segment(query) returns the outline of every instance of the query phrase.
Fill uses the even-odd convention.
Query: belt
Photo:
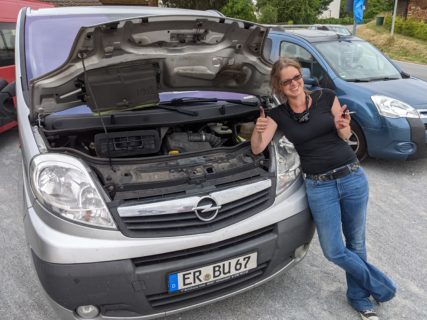
[[[360,165],[359,161],[357,161],[346,165],[327,172],[322,174],[305,174],[304,176],[309,179],[321,181],[333,180],[344,177],[355,171],[359,169]]]

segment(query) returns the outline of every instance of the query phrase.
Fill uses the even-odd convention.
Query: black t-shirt
[[[299,123],[292,118],[287,105],[283,104],[271,110],[269,116],[277,123],[278,127],[294,145],[300,157],[303,172],[309,174],[318,174],[327,172],[336,168],[353,162],[357,159],[355,154],[351,147],[338,136],[331,110],[335,97],[335,93],[327,89],[313,91],[310,95],[312,99],[312,104],[309,110],[309,122]]]

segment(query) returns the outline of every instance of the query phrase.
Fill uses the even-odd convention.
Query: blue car
[[[289,57],[298,60],[303,68],[305,82],[307,89],[314,89],[320,87],[334,89],[341,103],[347,105],[350,110],[356,112],[352,116],[352,135],[350,142],[359,159],[363,159],[367,156],[384,159],[397,160],[406,160],[415,159],[427,156],[426,148],[427,136],[427,82],[413,77],[404,72],[377,49],[365,41],[352,35],[344,36],[330,31],[308,30],[272,30],[269,34],[264,50],[264,55],[271,63],[282,57]]]

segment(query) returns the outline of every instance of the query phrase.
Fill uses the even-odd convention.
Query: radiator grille
[[[229,239],[213,244],[169,253],[144,257],[136,258],[132,260],[136,268],[137,267],[141,267],[148,266],[154,264],[165,263],[171,261],[205,255],[219,250],[223,250],[231,247],[236,246],[244,242],[250,241],[265,236],[265,235],[273,233],[274,229],[274,226],[270,226],[240,236]]]
[[[137,237],[148,236],[170,236],[210,232],[245,219],[257,213],[269,205],[271,197],[271,187],[259,192],[232,202],[222,205],[215,219],[207,222],[199,219],[193,211],[159,215],[124,217],[120,218],[126,230],[128,235]]]

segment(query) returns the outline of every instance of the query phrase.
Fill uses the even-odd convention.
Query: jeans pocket
[[[360,166],[357,170],[352,172],[353,175],[360,176],[362,177],[363,175],[363,177],[367,175],[366,174],[363,168],[361,167]]]
[[[319,181],[311,179],[305,179],[304,182],[306,189],[306,190],[311,188],[315,188],[318,184]]]

